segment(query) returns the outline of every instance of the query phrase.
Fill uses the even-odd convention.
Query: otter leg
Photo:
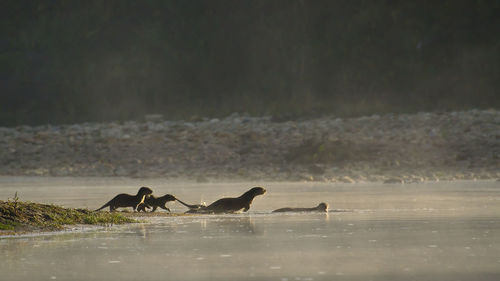
[[[152,208],[151,212],[155,212],[158,207],[157,206],[153,206],[153,210]]]
[[[243,212],[247,212],[250,208],[250,205],[249,204],[246,206],[245,207],[243,210]]]
[[[134,212],[136,211],[136,207],[137,209],[141,204],[145,204],[144,200],[145,200],[146,195],[142,195],[142,197],[140,201],[137,205],[133,207]]]
[[[146,212],[146,207],[147,207],[144,203],[140,203],[137,207],[137,211],[139,212],[144,211],[142,212]]]
[[[161,208],[168,211],[168,212],[172,212],[171,211],[168,207],[164,206],[160,206]]]
[[[139,211],[139,207],[142,211],[147,212],[147,209],[152,208],[151,206],[146,203],[140,203],[137,208],[138,208],[138,212]]]

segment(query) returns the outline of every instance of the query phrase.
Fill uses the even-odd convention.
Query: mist
[[[150,0],[22,1],[0,0],[0,257],[0,273],[5,280],[303,280],[500,280],[500,16],[500,1],[465,0],[415,1],[371,0],[245,0]]]

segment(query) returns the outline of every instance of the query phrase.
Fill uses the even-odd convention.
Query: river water
[[[21,200],[60,204],[69,207],[98,208],[119,192],[135,193],[140,186],[149,186],[159,195],[170,193],[189,203],[211,202],[221,197],[239,195],[253,186],[264,186],[267,190],[266,195],[257,197],[248,213],[228,215],[208,215],[188,217],[150,217],[143,223],[98,228],[80,227],[72,231],[0,239],[0,280],[280,280],[500,280],[500,182],[488,181],[437,182],[401,185],[363,184],[237,182],[231,183],[195,183],[169,182],[159,179],[0,177],[0,199],[12,198],[17,191]],[[328,202],[332,211],[328,213],[270,214],[271,210],[282,207],[314,207],[320,202]],[[187,210],[177,203],[167,203],[174,213]]]

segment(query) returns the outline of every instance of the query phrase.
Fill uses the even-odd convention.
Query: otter
[[[170,212],[170,209],[166,207],[166,203],[170,201],[175,201],[176,199],[173,195],[169,194],[160,197],[156,197],[153,195],[147,195],[144,200],[144,202],[140,203],[137,207],[138,212],[142,211],[146,212],[146,208],[154,208],[150,211],[153,212],[159,207]]]
[[[117,195],[112,199],[101,207],[94,211],[98,211],[104,208],[109,206],[111,212],[115,210],[119,207],[132,207],[135,212],[137,206],[143,202],[146,195],[152,194],[153,191],[147,187],[141,187],[136,195],[132,195],[123,193]]]
[[[328,212],[328,204],[323,202],[316,207],[310,208],[282,208],[272,211],[273,213],[278,212],[317,212],[315,211],[324,212]]]
[[[218,200],[214,202],[208,206],[197,209],[191,209],[185,213],[233,213],[243,209],[243,213],[244,212],[248,211],[253,200],[256,196],[264,194],[267,191],[261,187],[254,187],[239,197],[235,198],[223,198]]]
[[[188,204],[184,202],[177,198],[176,197],[176,201],[177,201],[191,210],[196,210],[200,209],[204,207],[205,207],[207,206],[203,203],[204,204]]]

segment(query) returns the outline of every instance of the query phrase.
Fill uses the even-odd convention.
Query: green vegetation
[[[326,113],[347,116],[376,113],[499,107],[500,73],[500,1],[468,0],[413,1],[359,0],[328,1],[276,0],[235,1],[231,0],[71,1],[27,1],[5,0],[0,5],[2,11],[0,49],[0,126],[13,125],[139,119],[148,113],[162,113],[170,119],[198,116],[224,116],[236,111],[287,117]]]
[[[6,224],[4,224],[0,223],[0,230],[14,230],[14,223]]]
[[[29,202],[19,202],[16,197],[14,200],[4,201],[0,201],[0,230],[28,231],[33,230],[55,230],[62,229],[64,225],[85,224],[97,224],[101,225],[112,224],[119,224],[136,222],[136,220],[127,217],[120,213],[96,212],[85,209],[73,209],[52,205]]]

